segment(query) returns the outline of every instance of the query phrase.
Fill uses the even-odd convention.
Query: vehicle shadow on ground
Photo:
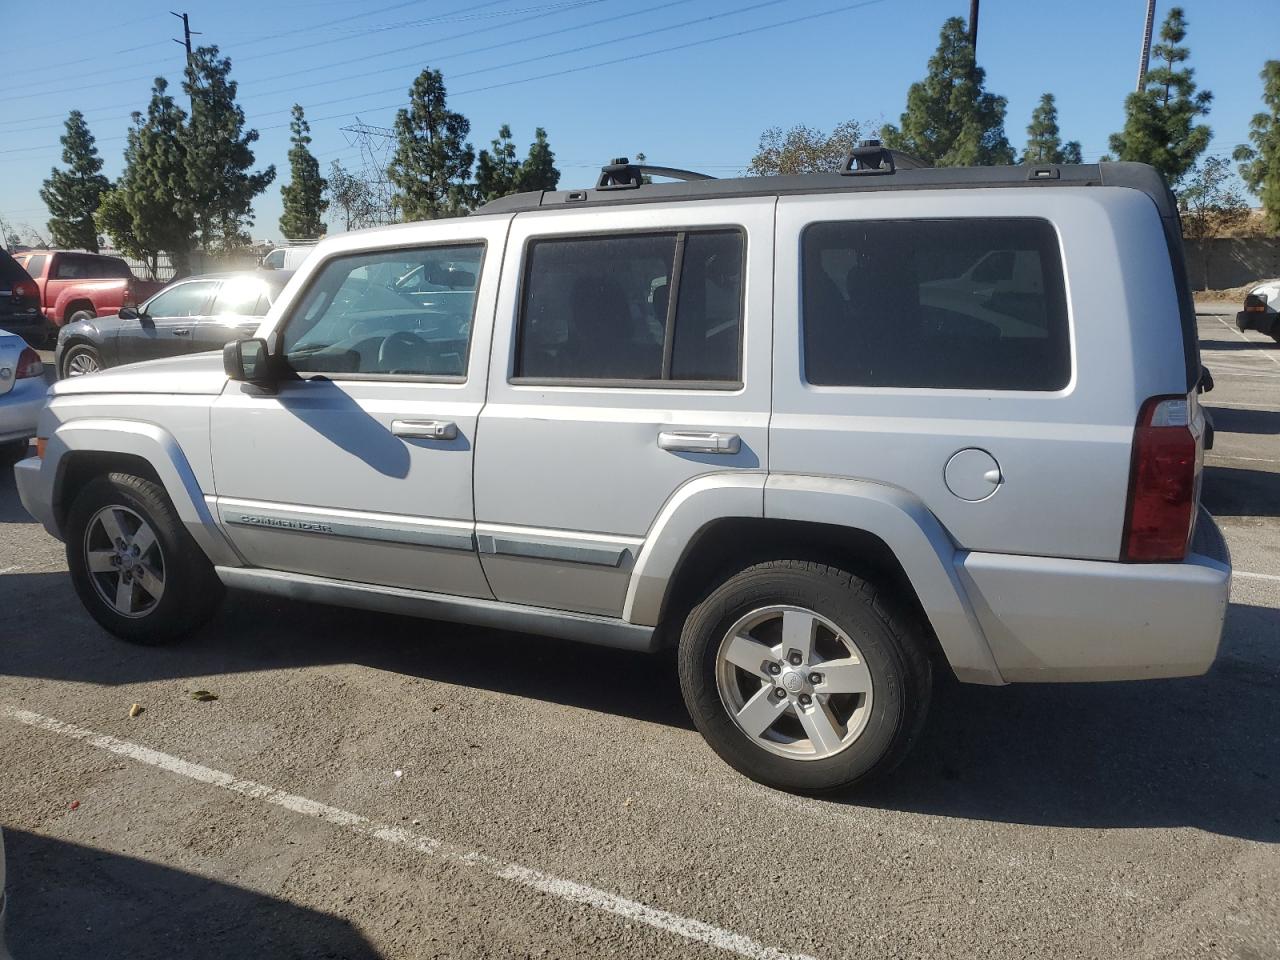
[[[1201,504],[1214,516],[1280,516],[1280,473],[1261,470],[1205,465]]]
[[[1201,339],[1200,344],[1202,351],[1241,351],[1274,349],[1276,345],[1274,341],[1269,338],[1264,341],[1247,340],[1207,339]]]
[[[382,956],[349,922],[338,917],[299,906],[271,896],[146,861],[6,827],[4,834],[8,866],[7,938],[11,951],[22,960],[61,960],[72,957],[132,960],[183,958],[190,960],[224,960],[229,957],[325,957],[376,960]]]
[[[1024,685],[995,688],[941,683],[931,723],[906,763],[883,784],[834,801],[970,819],[1089,828],[1141,828],[1182,826],[1272,843],[1280,842],[1280,750],[1276,750],[1274,713],[1280,698],[1280,655],[1258,640],[1280,635],[1280,609],[1231,604],[1221,658],[1207,677],[1146,683]],[[344,663],[690,729],[671,655],[648,656],[560,641],[232,593],[219,616],[198,634],[173,647],[142,649],[109,638],[77,606],[64,574],[0,576],[0,603],[13,598],[15,586],[39,601],[23,610],[24,633],[0,647],[0,673],[112,685],[152,680]]]
[[[1280,410],[1247,409],[1243,408],[1221,407],[1205,404],[1205,408],[1211,414],[1215,430],[1219,432],[1265,435],[1273,435],[1280,434]]]

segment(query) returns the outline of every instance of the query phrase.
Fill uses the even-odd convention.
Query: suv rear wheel
[[[782,789],[812,792],[840,789],[889,771],[902,759],[922,728],[931,694],[932,674],[922,629],[874,585],[843,570],[813,562],[784,560],[756,564],[727,579],[689,613],[683,628],[679,651],[680,680],[685,702],[698,729],[724,761],[752,779]]]
[[[197,629],[211,617],[223,595],[223,586],[203,552],[187,532],[162,487],[150,480],[124,473],[112,473],[89,482],[76,498],[69,513],[67,528],[67,560],[76,592],[91,615],[108,631],[125,640],[145,644],[158,644],[175,640]]]

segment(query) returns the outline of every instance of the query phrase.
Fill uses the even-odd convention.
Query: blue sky
[[[388,126],[414,77],[425,65],[443,70],[453,107],[470,118],[475,148],[485,147],[505,121],[523,150],[538,125],[546,127],[567,187],[586,185],[609,158],[644,151],[652,161],[730,176],[745,168],[764,127],[802,123],[825,129],[849,117],[872,124],[899,118],[910,83],[921,78],[945,17],[968,14],[968,0],[566,0],[217,0],[191,0],[185,5],[198,43],[217,43],[231,60],[249,122],[262,132],[256,151],[260,167],[274,162],[279,178],[256,203],[255,239],[279,238],[280,186],[287,178],[288,110],[299,101],[313,122],[313,150],[326,170],[333,158],[358,167],[361,152],[340,129],[356,120]],[[60,155],[61,122],[72,108],[85,112],[111,176],[118,174],[130,111],[145,108],[155,74],[179,84],[183,55],[172,0],[59,0],[57,4],[6,3],[6,55],[0,62],[0,217],[43,228],[47,215],[37,191]],[[1122,122],[1123,97],[1134,87],[1145,0],[1078,0],[1070,5],[987,0],[982,6],[978,52],[990,90],[1008,98],[1007,133],[1020,149],[1031,111],[1044,90],[1056,93],[1064,138],[1082,141],[1085,160],[1096,160]],[[1274,0],[1187,0],[1188,42],[1198,83],[1214,92],[1211,153],[1226,155],[1246,137],[1249,118],[1261,108],[1259,72],[1267,56],[1276,57]],[[1156,24],[1172,6],[1160,1]]]

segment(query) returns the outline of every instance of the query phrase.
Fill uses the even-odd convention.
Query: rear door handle
[[[176,336],[189,336],[191,332],[191,328],[181,328],[179,329],[174,329],[172,333]]]
[[[458,432],[456,423],[447,421],[435,420],[394,420],[392,424],[392,431],[393,435],[404,438],[444,441],[449,441],[457,438]]]
[[[664,431],[658,434],[658,445],[660,449],[673,452],[682,452],[731,455],[739,452],[741,443],[738,434],[714,432]]]

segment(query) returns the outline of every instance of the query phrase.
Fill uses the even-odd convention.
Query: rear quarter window
[[[806,381],[816,385],[956,389],[1050,391],[1063,389],[1070,381],[1071,363],[1067,308],[1058,241],[1052,225],[1041,219],[970,219],[826,222],[809,225],[802,237],[802,322]]]

